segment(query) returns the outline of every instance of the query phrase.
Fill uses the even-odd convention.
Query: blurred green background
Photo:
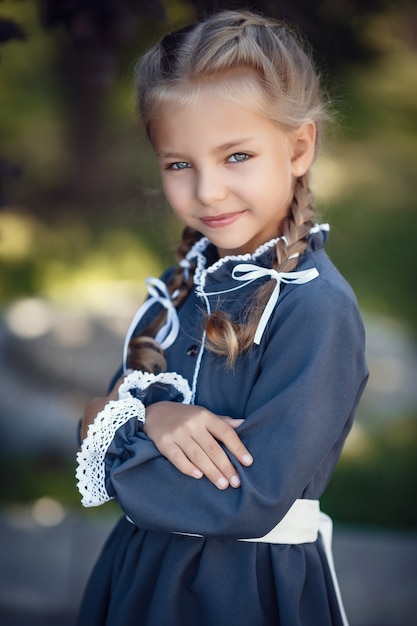
[[[154,158],[142,134],[135,113],[132,76],[134,60],[156,37],[204,12],[211,3],[178,0],[173,2],[47,2],[2,0],[0,4],[0,220],[0,305],[1,309],[0,362],[0,467],[8,477],[1,492],[1,506],[28,508],[42,516],[41,503],[49,503],[45,515],[80,509],[74,476],[75,426],[87,397],[103,393],[120,360],[123,332],[143,296],[143,278],[160,272],[172,260],[179,230],[161,194]],[[355,425],[322,506],[339,522],[404,529],[417,528],[417,507],[412,496],[417,466],[416,290],[417,62],[417,10],[414,2],[300,2],[253,2],[251,6],[298,24],[310,39],[334,107],[335,119],[314,169],[314,187],[323,219],[332,225],[328,253],[355,289],[368,331],[371,379]],[[219,6],[245,6],[242,2],[218,2]],[[107,506],[90,515],[112,510]]]

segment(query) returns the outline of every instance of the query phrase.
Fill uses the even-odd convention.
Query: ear
[[[298,178],[304,175],[310,167],[313,161],[315,153],[316,133],[316,125],[312,120],[299,126],[296,130],[291,133],[290,138],[292,148],[291,171],[294,177]]]

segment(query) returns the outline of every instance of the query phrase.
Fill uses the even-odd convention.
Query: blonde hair
[[[247,108],[268,118],[286,132],[291,132],[304,123],[314,121],[319,140],[324,120],[328,116],[321,90],[319,78],[304,44],[286,25],[248,11],[222,11],[203,21],[167,35],[139,61],[136,74],[140,115],[149,138],[152,139],[152,124],[158,117],[161,107],[165,105],[182,105],[195,101],[204,87],[213,88],[226,102]],[[276,246],[276,258],[272,266],[279,271],[291,271],[297,264],[296,253],[301,254],[307,247],[306,238],[317,217],[309,184],[309,178],[307,173],[296,180],[293,198],[288,215],[277,227],[277,233],[282,235]],[[250,313],[238,323],[231,321],[224,311],[215,311],[206,318],[206,343],[208,348],[218,354],[227,356],[230,366],[237,356],[251,346],[260,316],[273,288],[273,281],[269,281],[257,290]],[[161,313],[139,338],[132,339],[130,365],[142,369],[152,369],[141,347],[147,337],[145,351],[149,357],[149,350],[159,356],[155,360],[154,371],[162,367],[161,352],[152,338],[165,321],[165,311]],[[192,276],[178,265],[167,287],[171,294],[177,293],[173,303],[177,306],[186,298],[192,286]],[[177,254],[179,259],[183,259],[192,246],[203,235],[186,227]]]

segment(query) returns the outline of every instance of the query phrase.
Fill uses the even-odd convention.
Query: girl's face
[[[287,216],[292,199],[296,178],[303,175],[310,165],[314,155],[315,128],[313,123],[304,124],[292,133],[286,133],[264,116],[228,103],[214,94],[206,91],[197,101],[177,108],[165,105],[151,126],[152,141],[159,162],[163,188],[168,201],[178,218],[186,225],[202,233],[217,247],[220,256],[253,253],[259,245],[279,235],[281,222]]]

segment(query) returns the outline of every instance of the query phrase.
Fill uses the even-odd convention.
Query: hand
[[[118,379],[110,393],[106,396],[93,398],[87,404],[84,413],[82,421],[80,434],[83,441],[86,437],[89,425],[93,423],[99,412],[112,400],[118,400],[118,390],[120,386],[129,372],[126,372],[123,376]]]
[[[253,460],[247,449],[241,441],[235,430],[244,420],[219,416],[200,406],[180,404],[175,402],[163,401],[147,406],[144,431],[160,452],[164,456],[182,473],[195,478],[200,478],[204,475],[217,487],[222,490],[230,486],[239,488],[240,482],[238,474],[219,442],[223,444],[243,466],[251,465]]]

